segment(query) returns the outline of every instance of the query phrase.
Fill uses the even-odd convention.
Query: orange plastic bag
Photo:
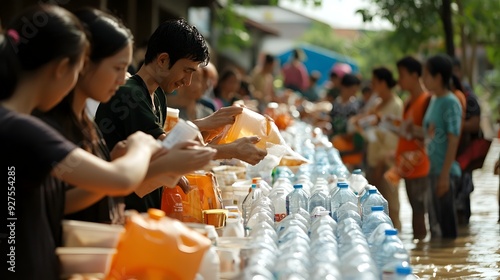
[[[222,196],[221,192],[214,174],[210,172],[204,173],[196,173],[188,174],[185,176],[188,180],[192,188],[188,194],[184,193],[178,185],[175,189],[169,189],[165,188],[162,197],[162,210],[166,212],[168,216],[176,215],[176,204],[177,195],[180,195],[182,202],[182,220],[184,222],[203,223],[203,210],[218,209],[223,209]]]
[[[165,217],[165,213],[157,209],[149,209],[147,216],[134,213],[129,217],[125,226],[126,231],[122,236],[117,247],[117,253],[113,259],[110,271],[105,280],[123,280],[127,279],[146,280],[165,280],[169,279],[188,280],[194,279],[205,253],[211,245],[210,239],[191,229],[179,221]]]

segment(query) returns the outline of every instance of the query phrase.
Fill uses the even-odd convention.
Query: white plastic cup
[[[197,126],[191,122],[180,119],[177,124],[162,142],[162,144],[165,148],[170,149],[176,144],[184,141],[193,140],[198,136],[200,132]]]

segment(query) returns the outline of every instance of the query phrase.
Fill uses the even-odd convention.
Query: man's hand
[[[230,154],[232,154],[232,158],[239,159],[248,163],[254,165],[258,163],[267,155],[267,151],[256,147],[255,144],[260,141],[260,138],[256,136],[252,136],[250,137],[244,137],[236,140],[228,145],[230,145]]]
[[[234,106],[224,107],[218,110],[209,116],[198,120],[193,121],[204,135],[209,135],[213,137],[219,134],[226,125],[233,124],[236,116],[242,113],[243,109],[242,107]]]

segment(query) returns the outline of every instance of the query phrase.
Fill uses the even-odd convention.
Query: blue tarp
[[[291,60],[291,56],[294,49],[302,49],[306,56],[306,60],[303,62],[307,68],[309,74],[310,73],[315,70],[321,72],[321,78],[317,84],[321,85],[329,79],[330,72],[334,64],[338,62],[343,63],[349,64],[353,70],[353,73],[357,73],[359,70],[357,63],[352,59],[348,57],[327,49],[311,45],[302,44],[295,47],[283,53],[277,55],[282,67],[286,63]]]

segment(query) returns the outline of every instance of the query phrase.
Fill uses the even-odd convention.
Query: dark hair
[[[373,69],[372,73],[374,77],[381,81],[384,81],[388,87],[389,88],[393,88],[397,83],[394,78],[392,73],[388,68],[384,67],[381,67]]]
[[[338,75],[335,71],[331,71],[330,74],[330,78],[334,78],[338,77]]]
[[[406,69],[410,74],[413,73],[417,73],[417,74],[419,78],[422,74],[422,65],[418,60],[411,56],[407,56],[397,61],[397,67]]]
[[[234,76],[237,77],[238,77],[239,73],[238,70],[232,67],[227,67],[229,68],[226,68],[222,71],[218,81],[217,86],[218,87],[214,88],[214,94],[216,97],[220,97],[220,87],[223,82]]]
[[[361,81],[356,75],[347,73],[343,76],[341,81],[341,85],[345,87],[356,86],[357,86],[361,85]]]
[[[149,39],[147,50],[145,56],[145,64],[150,64],[160,53],[168,53],[171,68],[179,59],[189,59],[193,61],[200,61],[204,66],[208,64],[210,58],[207,44],[204,38],[194,26],[190,25],[183,19],[179,19],[175,20],[169,20],[162,23],[155,31]]]
[[[0,101],[9,98],[13,93],[17,84],[19,78],[20,70],[20,66],[15,54],[14,48],[13,44],[15,44],[15,39],[7,35],[0,34]]]
[[[440,75],[442,79],[442,85],[447,88],[449,88],[453,70],[452,62],[449,56],[440,54],[441,55],[436,55],[428,59],[426,63],[426,68],[433,77]]]
[[[118,18],[93,8],[86,8],[75,11],[74,13],[84,26],[89,35],[89,39],[91,44],[91,49],[89,58],[93,62],[99,62],[103,59],[111,56],[117,53],[126,47],[129,43],[133,42],[133,36],[130,30],[126,27],[123,24]]]
[[[370,93],[372,93],[372,88],[369,86],[363,86],[361,90],[361,93],[364,95]]]
[[[72,14],[68,11],[60,7],[53,5],[38,5],[29,8],[15,18],[6,28],[6,34],[9,34],[10,44],[4,37],[0,45],[0,55],[2,63],[0,67],[0,78],[2,90],[0,92],[0,100],[9,98],[13,93],[20,75],[24,72],[28,72],[36,70],[48,63],[56,59],[63,58],[69,58],[70,63],[75,63],[85,49],[87,42],[85,34],[79,20]],[[20,70],[16,75],[16,69]],[[6,66],[7,72],[3,71]]]
[[[85,27],[90,39],[91,45],[90,60],[95,63],[98,63],[104,59],[114,55],[127,46],[133,39],[131,32],[122,24],[120,20],[113,16],[104,12],[91,8],[87,8],[74,12]],[[53,109],[45,114],[61,124],[63,135],[70,140],[79,145],[85,150],[96,155],[99,151],[97,144],[99,139],[95,126],[88,116],[85,109],[81,112],[74,112],[72,108],[74,97],[74,89],[57,105]],[[77,113],[82,115],[78,116],[75,114]]]
[[[463,86],[460,80],[457,75],[452,74],[451,85],[451,86],[460,91],[464,93],[465,93]]]
[[[274,56],[270,55],[271,54],[266,54],[264,60],[264,64],[267,64],[265,65],[273,63],[275,60]]]

